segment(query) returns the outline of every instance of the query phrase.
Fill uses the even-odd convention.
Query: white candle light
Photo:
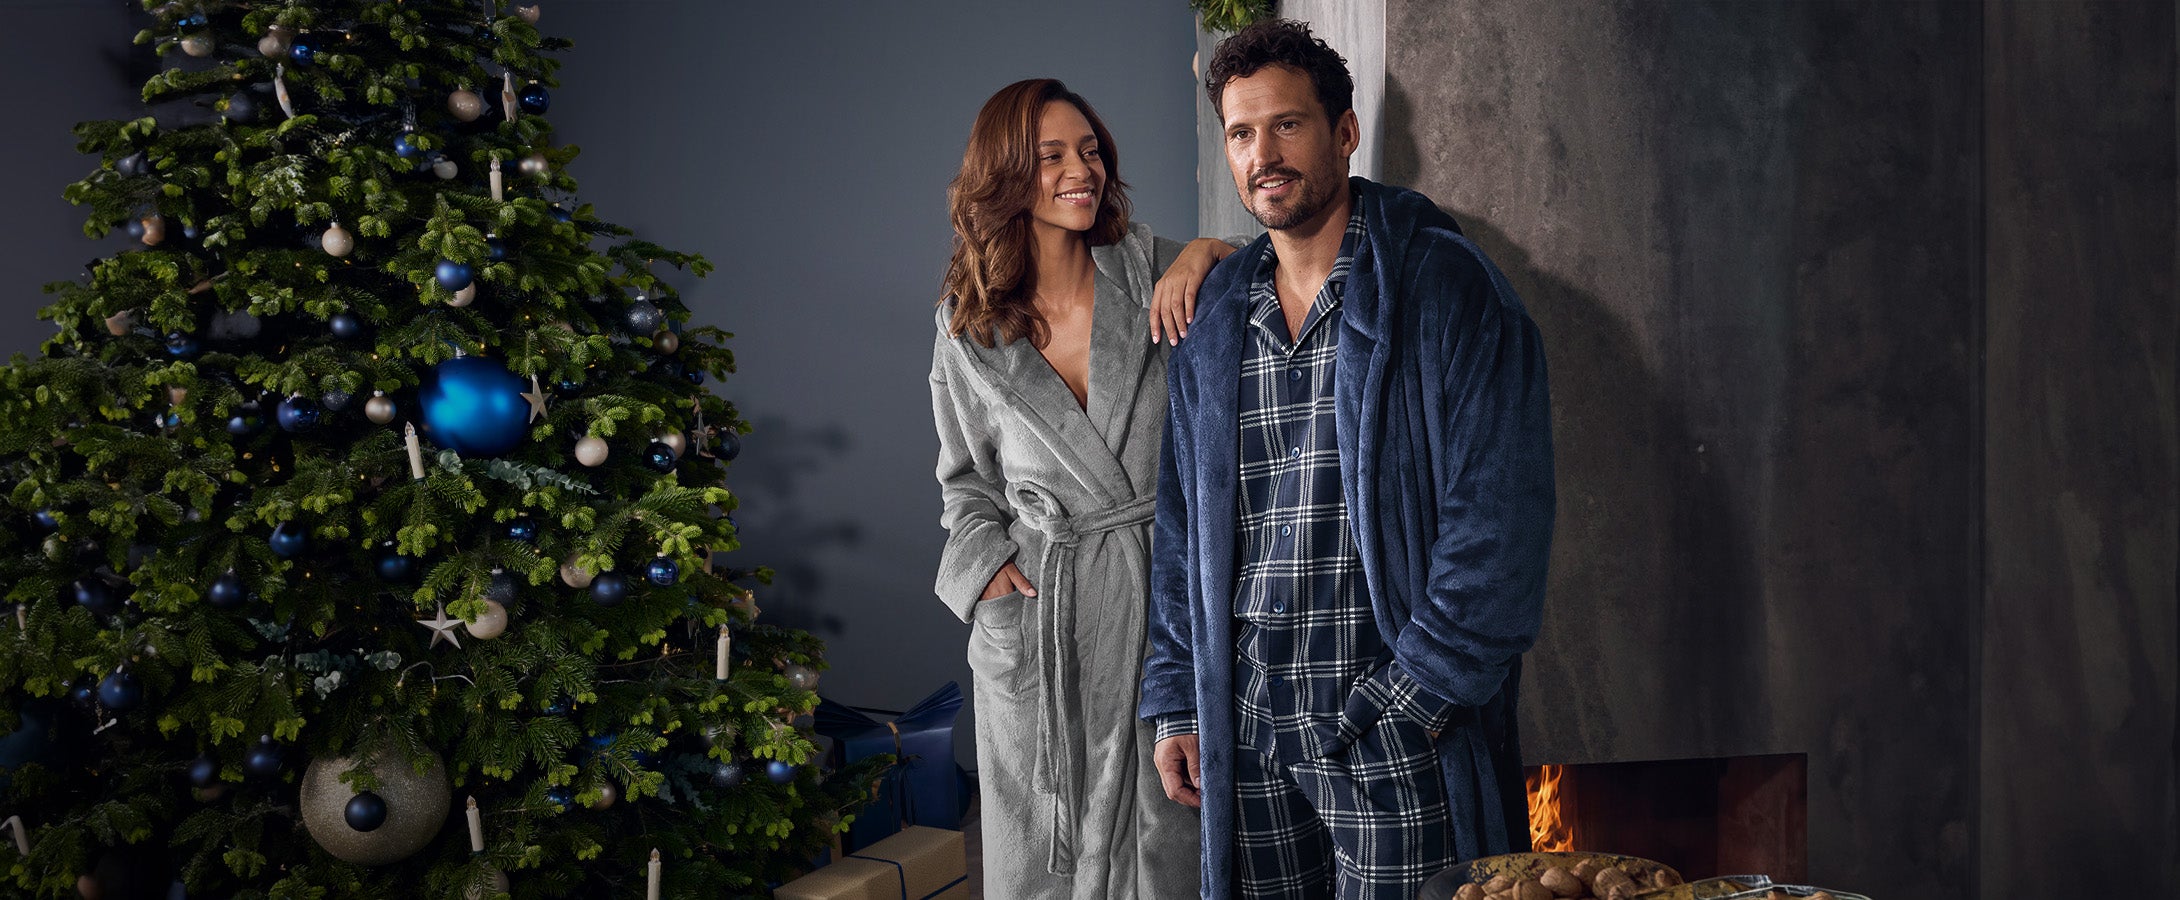
[[[502,192],[503,184],[500,160],[496,156],[490,161],[489,182],[491,195],[496,202],[503,200]]]
[[[420,443],[413,422],[405,424],[406,435],[405,440],[409,462],[413,479],[422,480],[425,476]]]
[[[659,900],[661,883],[661,860],[659,851],[655,848],[651,851],[648,869],[647,900]]]
[[[715,666],[715,678],[719,680],[726,680],[729,676],[729,666],[731,646],[731,640],[728,625],[723,624],[719,626],[717,642],[717,654]]]
[[[482,853],[484,849],[484,841],[481,828],[481,813],[473,795],[467,798],[466,818],[471,849],[473,853]]]
[[[14,842],[19,852],[27,858],[30,854],[30,848],[27,839],[26,828],[19,815],[7,817],[0,825],[12,831]]]

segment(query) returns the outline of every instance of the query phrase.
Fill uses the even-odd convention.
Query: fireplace
[[[1687,880],[1734,874],[1765,874],[1784,884],[1807,881],[1807,759],[1804,753],[1717,758],[1538,766],[1527,769],[1533,849],[1594,851],[1643,857],[1672,866]]]

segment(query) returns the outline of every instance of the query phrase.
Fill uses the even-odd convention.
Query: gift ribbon
[[[944,893],[956,885],[961,884],[966,878],[965,874],[931,892],[915,898],[909,897],[904,864],[898,861],[879,857],[851,854],[849,858],[886,863],[894,867],[896,871],[898,887],[898,896],[903,900],[926,900]]]
[[[1054,829],[1048,851],[1048,871],[1058,876],[1073,874],[1083,764],[1076,734],[1077,670],[1071,655],[1076,643],[1074,632],[1074,567],[1080,541],[1085,537],[1148,523],[1155,515],[1155,497],[1147,497],[1071,516],[1049,490],[1031,482],[1010,482],[1007,489],[1018,521],[1044,534],[1048,541],[1034,586],[1039,591],[1035,602],[1037,675],[1043,700],[1033,787],[1054,797]]]

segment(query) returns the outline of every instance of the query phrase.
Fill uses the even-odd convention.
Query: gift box
[[[910,709],[889,720],[876,719],[869,713],[892,714],[873,710],[862,710],[822,698],[815,715],[815,731],[832,741],[827,760],[835,769],[878,754],[893,754],[900,762],[879,781],[873,802],[857,814],[842,845],[850,851],[868,847],[910,824],[945,829],[959,829],[968,801],[967,776],[954,759],[954,728],[962,702],[960,687],[950,681]]]
[[[898,833],[775,889],[774,900],[965,900],[968,896],[965,847],[962,832],[921,826],[908,826]]]

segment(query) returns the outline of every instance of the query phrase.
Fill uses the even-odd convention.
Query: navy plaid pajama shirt
[[[1451,711],[1394,667],[1373,619],[1339,478],[1333,394],[1341,296],[1365,222],[1358,196],[1336,263],[1307,314],[1298,340],[1291,340],[1273,281],[1277,260],[1268,244],[1252,278],[1249,344],[1240,373],[1238,541],[1243,553],[1236,585],[1236,694],[1237,888],[1249,898],[1413,898],[1425,878],[1453,862],[1450,815],[1433,740]],[[1325,753],[1351,694],[1359,691],[1385,714],[1348,746]],[[1194,714],[1178,713],[1158,721],[1159,738],[1197,732]]]

